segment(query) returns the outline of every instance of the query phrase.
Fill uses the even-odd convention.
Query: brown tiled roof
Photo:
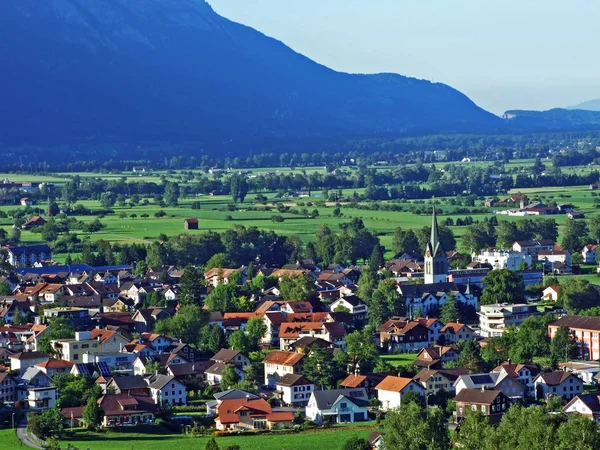
[[[540,378],[548,385],[554,386],[559,385],[571,376],[575,376],[573,373],[564,371],[556,371],[552,372],[542,373],[535,377],[534,381]]]
[[[503,395],[501,391],[495,390],[488,390],[465,388],[460,391],[454,398],[455,402],[459,402],[479,404],[491,404],[499,395]]]
[[[228,363],[234,360],[236,356],[240,355],[240,351],[227,349],[220,349],[211,359],[214,361],[218,361],[226,363]]]
[[[460,376],[469,374],[468,370],[461,368],[457,368],[455,369],[425,369],[421,370],[418,374],[413,377],[413,380],[421,382],[426,382],[432,376],[438,374],[445,376],[448,380],[454,381]]]
[[[384,380],[379,383],[376,387],[377,390],[383,390],[396,392],[400,392],[413,381],[411,378],[398,377],[394,376],[387,376]]]
[[[439,331],[442,333],[446,333],[444,332],[448,331],[455,334],[459,332],[464,326],[465,328],[465,324],[459,323],[455,323],[449,322],[444,325],[444,327]]]
[[[558,327],[565,326],[569,328],[592,330],[596,331],[600,331],[600,317],[584,316],[571,315],[567,315],[551,323],[550,326]]]
[[[294,352],[280,351],[272,351],[263,361],[263,363],[268,363],[280,365],[290,366],[294,366],[303,359],[304,355],[299,353]]]

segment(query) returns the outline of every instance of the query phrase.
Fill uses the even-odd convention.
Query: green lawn
[[[417,357],[417,353],[406,353],[404,354],[399,354],[381,355],[381,358],[385,361],[391,364],[392,366],[397,367],[407,366],[412,364],[416,361]]]
[[[341,449],[346,440],[354,436],[365,438],[375,429],[370,423],[363,426],[350,426],[291,434],[276,435],[237,436],[216,438],[218,444],[221,448],[238,443],[242,450],[333,450]],[[209,437],[194,438],[181,435],[158,435],[130,433],[109,432],[98,435],[86,432],[80,432],[72,439],[61,441],[64,447],[68,442],[80,449],[99,450],[128,450],[132,449],[161,450],[179,448],[203,450]]]
[[[16,435],[16,431],[12,429],[0,429],[0,448],[10,450],[21,448],[30,448],[23,445],[17,437]]]

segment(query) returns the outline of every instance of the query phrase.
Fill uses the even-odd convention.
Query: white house
[[[594,245],[590,244],[591,245],[587,245],[582,249],[581,253],[583,258],[583,262],[587,264],[595,264],[596,262],[597,251],[598,245]]]
[[[49,357],[46,353],[29,351],[31,352],[22,352],[14,354],[9,356],[10,362],[11,371],[15,371],[24,372],[28,367],[37,365],[44,362],[49,360]]]
[[[286,374],[276,382],[276,390],[280,392],[282,401],[287,405],[293,407],[306,405],[315,387],[313,383],[302,375],[298,374]]]
[[[381,406],[383,410],[393,409],[400,406],[402,401],[402,397],[409,392],[415,392],[424,398],[425,394],[425,391],[422,385],[421,385],[410,378],[406,378],[393,376],[386,376],[376,387],[378,400],[381,402]]]
[[[206,380],[209,385],[213,385],[220,384],[222,377],[223,373],[228,366],[232,366],[242,381],[245,379],[245,373],[242,369],[235,365],[221,362],[217,362],[214,364],[205,371]]]
[[[542,299],[545,300],[551,300],[555,302],[558,300],[558,296],[560,291],[560,287],[561,286],[558,285],[554,286],[549,286],[543,290],[542,295]]]
[[[573,373],[560,371],[554,371],[556,372],[541,373],[535,377],[533,381],[535,388],[536,399],[545,399],[549,396],[559,396],[566,400],[570,400],[583,392],[583,381]]]
[[[338,308],[349,310],[348,311],[352,314],[355,321],[362,321],[367,320],[368,312],[368,307],[365,302],[358,297],[353,295],[350,296],[343,297],[333,302],[330,306],[330,311],[335,313]]]
[[[308,419],[320,424],[324,421],[331,421],[337,423],[367,421],[369,401],[365,388],[359,389],[341,389],[313,391],[307,405],[305,414]]]
[[[185,385],[171,376],[160,374],[152,375],[147,378],[148,385],[150,389],[150,393],[155,403],[160,404],[161,402],[165,402],[171,405],[183,405],[187,404],[187,394]]]
[[[576,396],[571,400],[567,404],[564,408],[564,412],[567,414],[580,414],[600,423],[600,395],[594,392],[594,393],[581,394]]]
[[[452,343],[456,344],[457,343],[475,338],[475,334],[473,330],[468,326],[464,324],[460,323],[449,323],[451,322],[445,324],[443,328],[441,329],[440,334],[444,336],[444,343],[448,344]]]
[[[52,385],[52,378],[45,373],[41,368],[33,366],[29,366],[18,379],[19,387],[19,399],[27,403],[30,408],[52,408],[56,405],[57,395],[57,388]]]
[[[302,362],[305,355],[300,353],[283,351],[273,351],[263,360],[265,375],[265,379],[264,384],[269,386],[274,387],[281,377],[287,374],[297,374],[301,372]]]

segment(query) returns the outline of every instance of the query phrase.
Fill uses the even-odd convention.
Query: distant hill
[[[0,144],[28,144],[51,145],[63,143],[120,141],[205,142],[209,148],[237,139],[283,136],[295,137],[422,133],[488,132],[503,127],[503,120],[480,108],[464,95],[447,85],[391,74],[364,75],[340,73],[320,65],[253,29],[230,21],[218,15],[203,0],[1,0],[0,7],[0,83],[2,90],[0,105]]]
[[[596,100],[591,100],[583,102],[577,105],[568,107],[566,109],[572,110],[576,109],[583,110],[596,111],[600,111],[600,99],[594,99]]]
[[[530,131],[543,130],[570,130],[600,128],[600,112],[577,109],[575,110],[556,108],[545,111],[517,110],[509,110],[504,113],[503,118],[507,120],[512,130],[526,130]]]

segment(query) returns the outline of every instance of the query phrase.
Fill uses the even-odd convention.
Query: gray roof
[[[481,374],[461,375],[456,379],[455,385],[462,380],[466,388],[472,389],[479,388],[483,386],[495,386],[497,382],[499,377],[499,373],[483,373]]]
[[[134,389],[147,388],[148,384],[146,381],[144,376],[140,375],[132,375],[134,376],[114,377],[113,381],[120,391]]]
[[[158,375],[153,375],[147,378],[148,386],[151,388],[160,390],[170,383],[176,381],[174,377],[172,376],[161,374],[156,374]]]
[[[19,378],[23,381],[27,383],[28,383],[41,373],[43,377],[48,378],[51,382],[52,378],[46,374],[43,370],[38,367],[33,366],[29,366],[23,373]]]
[[[349,401],[360,407],[369,407],[369,401],[365,388],[359,388],[357,389],[338,389],[314,391],[312,395],[314,396],[318,409],[323,410],[327,410],[341,398],[345,398]]]
[[[213,395],[216,400],[242,399],[243,398],[256,399],[260,398],[259,396],[250,392],[245,391],[237,389],[232,389],[217,393]]]

